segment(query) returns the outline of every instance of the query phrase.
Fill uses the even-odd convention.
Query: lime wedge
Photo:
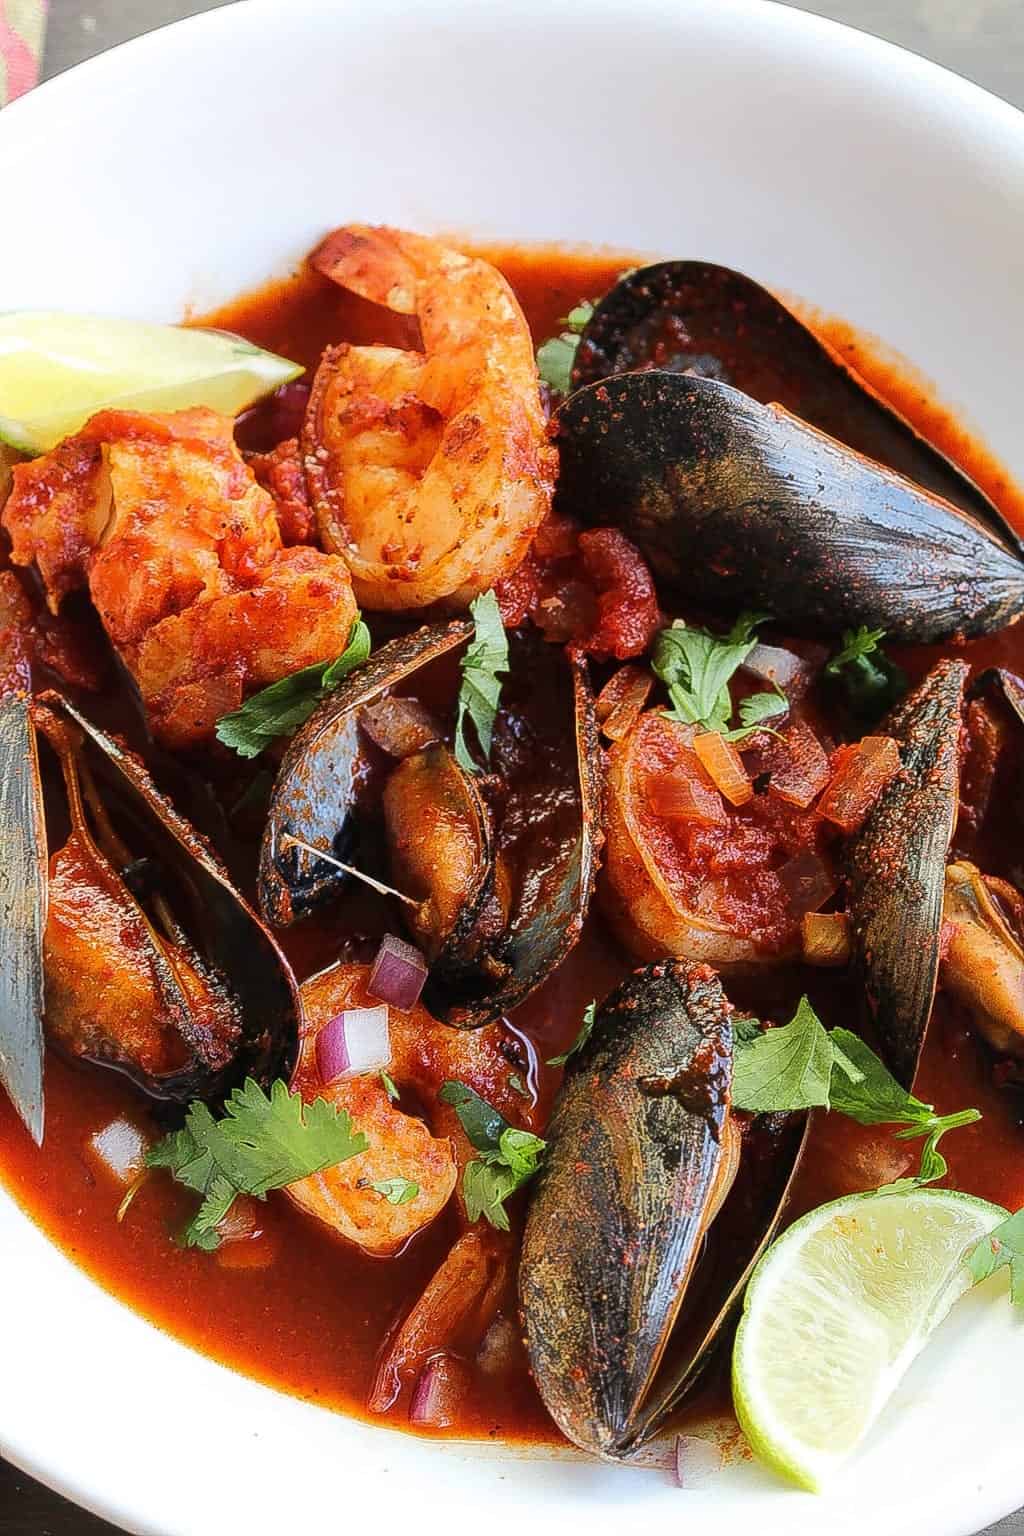
[[[167,411],[204,405],[231,416],[300,374],[302,367],[227,333],[106,318],[46,312],[0,314],[0,439],[27,454],[45,451],[82,426],[94,412],[107,407]]]
[[[962,1193],[921,1188],[915,1191],[848,1197],[813,1211],[793,1225],[763,1256],[748,1289],[733,1356],[733,1393],[737,1417],[756,1455],[783,1476],[811,1491],[819,1491],[826,1479],[859,1444],[935,1328],[972,1283],[963,1261],[969,1248],[1006,1218],[1003,1209]]]

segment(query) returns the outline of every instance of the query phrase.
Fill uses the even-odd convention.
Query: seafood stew
[[[0,1065],[0,1174],[56,1241],[127,1302],[209,1354],[298,1395],[416,1432],[571,1442],[616,1460],[722,1406],[737,1308],[775,1233],[826,1202],[920,1178],[1014,1211],[1022,1205],[1023,873],[1017,853],[1024,574],[1008,498],[981,454],[964,457],[954,424],[927,443],[884,398],[900,381],[861,378],[770,294],[725,269],[680,262],[623,274],[624,262],[554,252],[464,252],[410,233],[349,226],[326,237],[300,274],[203,321],[292,360],[301,375],[228,412],[195,395],[156,413],[119,401],[47,446],[20,444],[3,508],[0,627],[6,862],[25,916],[5,897]],[[811,1021],[849,1055],[860,1041],[903,1099],[874,1121],[833,1088],[772,1097],[755,1061],[772,1037],[817,1041]]]

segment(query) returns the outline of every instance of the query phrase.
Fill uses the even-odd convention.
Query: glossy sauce
[[[389,1262],[369,1258],[335,1240],[277,1195],[265,1204],[262,1237],[208,1254],[180,1250],[170,1238],[193,1208],[194,1199],[161,1175],[144,1184],[121,1223],[114,1219],[123,1192],[85,1150],[89,1137],[120,1115],[156,1131],[144,1099],[113,1073],[69,1063],[50,1051],[47,1063],[47,1132],[45,1154],[36,1151],[0,1094],[0,1173],[15,1197],[77,1264],[153,1322],[205,1353],[278,1388],[351,1413],[362,1414],[378,1351],[451,1244],[455,1226],[443,1218]],[[978,1105],[985,1120],[947,1138],[952,1184],[1015,1208],[1024,1204],[1024,1141],[1019,1097],[993,1087],[990,1064],[953,1008],[939,1000],[917,1090],[944,1111]],[[383,320],[377,310],[308,272],[247,297],[206,320],[313,366],[328,342],[407,339],[407,322]],[[544,1108],[550,1103],[560,1075],[543,1064],[575,1037],[584,1004],[616,983],[631,965],[595,916],[575,953],[513,1020],[531,1047],[531,1077]],[[1022,504],[999,468],[909,374],[882,362],[841,323],[817,319],[815,323],[932,441],[960,463],[1022,527]],[[916,1157],[919,1147],[833,1116],[818,1122],[795,1199],[799,1208],[900,1175]],[[507,273],[540,340],[580,298],[602,293],[627,263],[623,258],[542,249],[484,252]],[[449,1433],[516,1440],[558,1439],[537,1399],[521,1353],[504,1372],[476,1375],[472,1405]],[[805,988],[828,1023],[852,1022],[843,984],[831,974],[781,971],[756,984],[730,988],[736,1002],[782,1020]],[[360,893],[357,909],[348,896],[331,922],[298,927],[285,941],[301,978],[337,955],[349,915],[364,934],[379,933],[385,910]],[[961,647],[973,663],[1003,661],[1024,672],[1024,633],[1016,631]],[[248,447],[268,447],[295,427],[255,414],[242,428]],[[1006,838],[995,832],[985,839],[991,873],[1021,877]],[[252,849],[233,851],[239,880],[251,873]],[[917,675],[931,663],[933,652],[900,658]],[[704,1407],[715,1398],[714,1383],[703,1394]]]

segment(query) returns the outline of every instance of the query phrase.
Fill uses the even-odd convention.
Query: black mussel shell
[[[584,521],[619,525],[647,556],[664,590],[730,617],[743,608],[767,609],[787,630],[816,634],[867,624],[907,643],[938,643],[958,634],[977,635],[1005,627],[1024,612],[1024,564],[972,516],[830,439],[777,407],[764,406],[717,380],[641,371],[579,389],[561,408],[556,419],[562,461],[556,508]]]
[[[669,261],[628,272],[600,302],[583,331],[575,359],[572,387],[579,388],[616,374],[649,368],[710,378],[732,385],[762,404],[776,403],[816,428],[980,518],[1019,551],[1022,541],[982,491],[866,384],[842,359],[772,293],[750,278],[732,269],[701,261]]]
[[[855,967],[862,987],[863,1004],[891,1071],[907,1089],[912,1087],[932,1008],[937,984],[946,865],[957,816],[960,769],[959,757],[967,663],[945,659],[883,722],[879,731],[896,739],[903,769],[882,792],[847,852],[847,907],[851,921]]]
[[[3,839],[3,856],[0,860],[0,1080],[36,1143],[42,1143],[44,1120],[43,1073],[43,978],[42,949],[47,913],[47,846],[36,744],[30,701],[26,695],[10,695],[0,700],[0,835]]]
[[[705,966],[667,959],[636,972],[600,1006],[589,1041],[569,1063],[547,1132],[548,1148],[530,1198],[520,1266],[519,1293],[531,1368],[545,1405],[566,1436],[585,1450],[618,1458],[650,1436],[698,1376],[732,1311],[754,1263],[773,1232],[804,1140],[803,1120],[764,1125],[765,1142],[748,1178],[730,1105],[733,1041],[729,1007],[715,973]],[[694,1299],[690,1284],[710,1241],[712,1280]],[[720,1223],[735,1205],[730,1221],[741,1240],[716,1244]]]
[[[290,1073],[299,1034],[300,1002],[290,967],[266,928],[231,883],[222,864],[205,841],[157,789],[142,761],[86,718],[63,697],[47,692],[39,700],[52,714],[76,727],[84,736],[88,762],[104,802],[146,851],[141,864],[150,870],[158,891],[169,893],[170,906],[182,938],[215,985],[226,987],[226,1000],[237,1012],[241,1033],[230,1060],[213,1065],[204,1057],[201,1025],[193,1039],[187,1018],[182,1029],[183,1042],[194,1049],[190,1063],[172,1074],[156,1078],[134,1066],[130,1056],[114,1055],[102,1062],[124,1072],[154,1097],[184,1102],[196,1097],[215,1100],[248,1075],[264,1084]],[[127,885],[134,878],[131,869],[123,877]]]
[[[492,751],[491,772],[497,782],[494,847],[510,885],[507,925],[479,946],[452,949],[431,968],[423,1000],[436,1016],[459,1027],[475,1028],[498,1019],[520,1003],[555,970],[579,939],[593,893],[601,843],[602,762],[586,661],[525,632],[510,636],[510,675],[504,685]]]
[[[266,919],[277,926],[287,926],[333,897],[347,878],[343,872],[287,841],[292,836],[347,863],[356,839],[355,799],[360,759],[358,720],[363,707],[427,663],[468,641],[473,632],[472,620],[460,619],[428,626],[388,642],[352,673],[323,701],[290,742],[275,783],[260,852],[259,905]]]

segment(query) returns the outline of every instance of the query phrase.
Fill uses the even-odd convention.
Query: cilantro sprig
[[[596,1015],[596,1002],[592,1001],[585,1007],[580,1028],[576,1037],[566,1051],[547,1060],[547,1065],[554,1067],[559,1066],[564,1067],[568,1061],[580,1051],[590,1037],[594,1026]]]
[[[292,733],[311,715],[317,704],[353,670],[367,660],[371,647],[370,633],[364,622],[358,618],[353,624],[345,651],[332,662],[314,664],[290,674],[251,696],[236,710],[222,717],[216,725],[216,738],[244,758],[254,758],[278,737]]]
[[[880,647],[886,631],[861,626],[857,629],[843,631],[841,649],[825,664],[824,675],[841,689],[847,706],[859,720],[874,723],[907,691],[908,678],[901,668],[891,661]]]
[[[190,1105],[183,1128],[168,1134],[147,1152],[148,1167],[168,1169],[176,1180],[202,1196],[202,1204],[180,1238],[185,1246],[214,1250],[221,1240],[216,1230],[239,1193],[262,1199],[267,1193],[356,1156],[368,1147],[366,1136],[354,1130],[349,1114],[319,1098],[308,1105],[281,1080],[273,1082],[269,1096],[251,1077],[226,1100],[224,1118],[216,1119],[201,1100]]]
[[[469,1221],[476,1223],[483,1215],[496,1229],[508,1231],[510,1222],[504,1203],[536,1173],[547,1142],[532,1133],[511,1126],[497,1110],[465,1084],[456,1080],[449,1080],[441,1087],[440,1099],[455,1109],[467,1137],[479,1155],[465,1166],[463,1181],[463,1193]]]
[[[1010,1270],[1010,1296],[1012,1305],[1024,1309],[1024,1208],[1011,1215],[978,1243],[967,1257],[967,1266],[974,1283],[978,1284],[1005,1268]]]
[[[885,1187],[889,1192],[934,1182],[946,1176],[949,1167],[938,1145],[946,1133],[980,1120],[978,1109],[967,1109],[944,1116],[937,1115],[934,1108],[903,1089],[874,1051],[857,1035],[842,1028],[827,1031],[805,996],[790,1023],[777,1029],[755,1031],[752,1021],[744,1020],[736,1035],[732,1102],[736,1108],[758,1113],[801,1110],[820,1106],[843,1114],[863,1125],[892,1125],[899,1140],[924,1138],[919,1173]]]
[[[583,300],[559,322],[563,328],[560,333],[541,344],[537,351],[537,366],[541,378],[553,391],[564,395],[570,393],[572,371],[581,333],[594,312],[594,304]]]
[[[784,714],[789,708],[785,694],[780,689],[748,696],[739,706],[740,726],[731,728],[734,711],[729,682],[757,644],[756,629],[769,615],[752,612],[742,613],[728,634],[722,637],[678,621],[656,635],[652,658],[653,671],[667,686],[672,708],[666,712],[670,718],[722,734],[726,739],[737,742],[760,728],[765,720]]]
[[[474,622],[474,636],[460,663],[462,678],[460,687],[454,747],[456,759],[464,770],[475,773],[481,770],[468,745],[466,730],[467,718],[472,722],[484,759],[489,762],[495,721],[502,687],[501,677],[509,671],[508,643],[494,590],[488,590],[471,603],[470,612]]]

